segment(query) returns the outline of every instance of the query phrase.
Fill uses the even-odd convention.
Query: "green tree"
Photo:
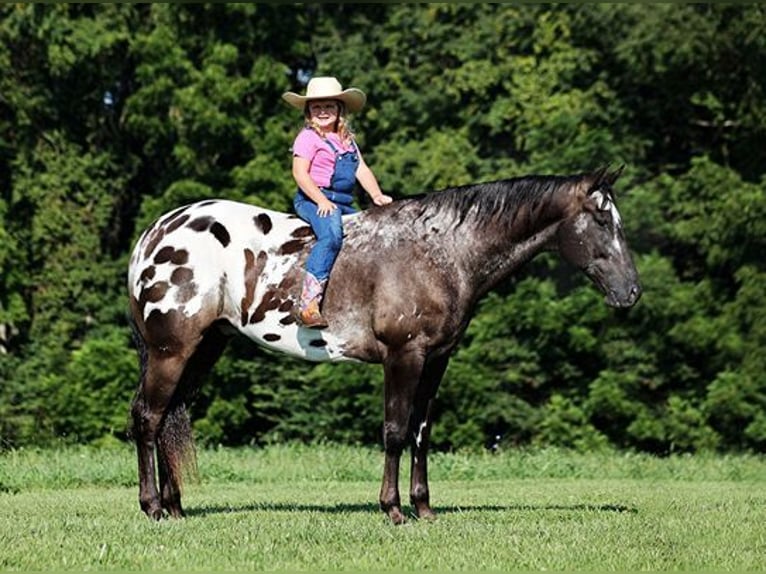
[[[311,74],[331,74],[368,92],[366,111],[352,120],[365,155],[386,190],[400,197],[471,182],[532,173],[570,173],[626,163],[617,198],[645,288],[641,302],[628,313],[609,310],[583,276],[545,256],[483,301],[448,370],[437,400],[434,440],[441,449],[492,444],[557,444],[590,449],[609,444],[655,452],[766,448],[764,358],[766,311],[762,302],[766,157],[766,17],[760,4],[619,5],[397,4],[313,4],[300,7],[275,4],[2,4],[0,12],[0,445],[33,444],[66,435],[66,440],[93,441],[122,436],[120,408],[126,414],[138,374],[127,335],[125,270],[133,240],[155,217],[185,202],[220,196],[288,211],[293,193],[289,146],[302,119],[279,99],[283,90],[301,90]],[[213,371],[194,409],[197,434],[208,443],[242,444],[285,439],[378,442],[382,377],[377,366],[300,364],[236,340]]]

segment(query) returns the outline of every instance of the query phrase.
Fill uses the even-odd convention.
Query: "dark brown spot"
[[[188,281],[180,286],[177,290],[175,298],[175,301],[180,304],[186,303],[192,299],[197,293],[197,284],[192,281]]]
[[[166,233],[170,233],[178,228],[184,224],[188,220],[190,216],[187,214],[185,214],[172,220],[166,227]]]
[[[171,246],[165,246],[155,255],[154,261],[156,264],[160,264],[170,262],[176,265],[184,265],[188,260],[188,252],[184,249],[177,250]]]
[[[186,206],[175,210],[170,213],[170,214],[160,221],[159,226],[164,227],[168,225],[175,220],[182,214],[189,209],[189,205]],[[185,217],[188,218],[188,215]]]
[[[140,297],[140,302],[145,303],[155,303],[163,299],[169,287],[168,282],[162,281],[154,284],[148,288],[142,290]]]
[[[278,255],[287,255],[302,251],[305,241],[298,239],[287,242],[280,247],[278,251]]]
[[[152,265],[143,270],[140,276],[140,282],[146,282],[151,280],[155,276],[156,268]]]
[[[200,232],[205,231],[211,226],[213,222],[213,218],[209,216],[201,216],[191,221],[187,226],[195,231]]]
[[[223,247],[227,247],[230,242],[230,235],[228,231],[225,226],[218,222],[214,222],[211,226],[210,231],[215,237],[222,245]]]
[[[288,325],[292,324],[296,322],[296,318],[292,315],[287,315],[289,316],[284,317],[278,322],[283,325]]]
[[[227,276],[225,272],[219,279],[218,300],[217,315],[220,316],[223,312],[225,304],[225,300],[227,283]]]
[[[265,251],[259,251],[257,258],[254,257],[253,251],[249,249],[244,249],[245,263],[244,277],[245,283],[245,294],[241,301],[241,321],[243,326],[247,324],[248,316],[248,312],[254,301],[255,291],[258,279],[264,270],[268,257]]]
[[[162,264],[170,261],[172,257],[175,252],[175,248],[171,246],[165,246],[155,255],[154,259],[154,263],[158,264]]]
[[[207,200],[198,204],[199,207],[204,207],[216,204],[219,201],[215,200]]]
[[[245,293],[240,303],[241,315],[241,325],[244,326],[247,324],[248,316],[248,311],[253,302],[257,278],[255,266],[255,255],[251,249],[244,249],[245,264],[244,273]]]
[[[265,341],[272,342],[273,342],[277,341],[281,339],[281,336],[277,334],[272,334],[268,333],[270,334],[265,334],[263,337]]]
[[[156,227],[156,220],[147,228],[141,236],[139,244],[142,249],[144,248],[152,235],[156,230],[155,225]]]
[[[281,301],[276,295],[276,290],[272,288],[267,290],[258,306],[253,313],[252,317],[250,319],[251,324],[257,323],[264,320],[266,312],[276,309],[279,307]]]
[[[299,238],[305,238],[309,237],[313,235],[313,231],[310,226],[303,226],[294,230],[291,234],[292,237]]]
[[[311,341],[310,340],[309,345],[312,347],[321,348],[326,346],[328,342],[322,339],[316,339]]]
[[[265,235],[269,233],[273,226],[272,222],[269,216],[265,214],[259,214],[253,218],[255,226]]]
[[[221,223],[217,222],[210,216],[201,216],[191,221],[187,226],[192,229],[199,232],[209,230],[224,248],[229,245],[231,239],[229,232]]]
[[[292,287],[297,283],[297,278],[295,274],[288,272],[283,278],[280,282],[278,286],[279,289],[285,292],[289,292]]]
[[[160,242],[164,237],[165,233],[164,229],[160,228],[156,229],[152,232],[144,252],[144,257],[148,259],[151,254]]]
[[[294,304],[294,302],[290,299],[286,299],[279,305],[278,310],[281,312],[288,312],[293,308]]]
[[[185,267],[177,267],[172,273],[170,279],[171,283],[175,285],[181,285],[187,283],[193,279],[193,273],[192,269]]]
[[[177,265],[185,265],[188,261],[188,251],[184,249],[179,249],[174,252],[171,256],[170,262]]]

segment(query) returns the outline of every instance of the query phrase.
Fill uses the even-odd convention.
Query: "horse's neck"
[[[560,189],[541,200],[520,203],[514,213],[505,216],[477,222],[472,231],[472,238],[469,249],[464,255],[467,276],[472,277],[477,298],[482,296],[541,252],[556,249],[556,233],[560,224],[567,215],[566,210],[568,190]]]
[[[540,253],[552,249],[555,243],[555,235],[559,224],[558,220],[546,226],[527,237],[511,239],[505,246],[497,245],[483,253],[478,254],[471,260],[474,271],[470,274],[474,277],[477,294],[481,296],[490,290]]]

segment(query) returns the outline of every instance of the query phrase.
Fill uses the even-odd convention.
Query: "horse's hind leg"
[[[159,429],[156,442],[158,473],[160,489],[160,498],[161,506],[172,518],[180,518],[184,516],[181,504],[181,479],[182,467],[193,454],[192,446],[189,441],[191,434],[190,420],[184,403],[173,398]]]
[[[186,363],[186,357],[182,355],[169,355],[154,349],[149,349],[147,353],[145,373],[132,407],[133,433],[137,450],[139,473],[139,499],[142,510],[150,517],[158,520],[162,518],[162,508],[155,481],[155,451],[159,429],[169,405],[172,399]]]
[[[194,461],[194,451],[190,418],[187,409],[203,378],[211,369],[224,350],[229,339],[215,326],[207,331],[191,357],[186,363],[182,376],[159,430],[157,441],[157,453],[160,489],[161,505],[172,517],[181,518],[184,514],[181,503],[182,474],[185,466]]]
[[[435,514],[430,506],[430,501],[427,472],[427,457],[429,447],[432,403],[448,363],[449,355],[430,360],[424,368],[415,398],[411,424],[414,437],[412,448],[410,500],[418,517],[422,519],[434,518]]]

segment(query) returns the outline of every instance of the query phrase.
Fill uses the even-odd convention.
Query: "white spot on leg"
[[[420,425],[417,433],[415,437],[416,447],[420,449],[422,442],[422,438],[423,432],[427,426],[427,422],[423,421]]]

